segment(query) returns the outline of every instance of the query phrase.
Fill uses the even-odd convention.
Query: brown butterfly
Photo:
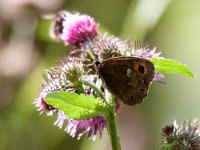
[[[137,57],[113,57],[115,58],[110,58],[100,63],[96,62],[96,69],[99,76],[102,80],[104,85],[113,95],[122,100],[125,104],[130,105],[134,105],[142,102],[145,97],[147,96],[150,83],[151,83],[154,77],[155,71],[154,66],[152,62],[146,59]]]

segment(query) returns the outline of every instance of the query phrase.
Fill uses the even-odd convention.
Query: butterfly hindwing
[[[153,79],[154,75],[154,66],[149,60],[141,58],[135,57],[114,57],[116,58],[111,58],[104,61],[98,66],[98,73],[104,84],[107,89],[114,95],[121,100],[126,104],[130,105],[134,105],[138,103],[141,103],[146,96],[147,96],[149,85]]]

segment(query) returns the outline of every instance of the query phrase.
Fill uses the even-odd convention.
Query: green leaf
[[[69,92],[55,92],[47,94],[47,95],[45,99],[46,102],[56,108],[64,112],[70,119],[81,120],[90,118],[98,115],[102,115],[106,113],[107,108],[105,104],[98,98],[96,98],[92,96],[87,96],[83,94],[80,94],[80,95]]]
[[[180,62],[173,60],[169,59],[157,58],[154,58],[150,59],[153,63],[155,67],[155,71],[159,73],[179,73],[188,77],[193,77],[193,75],[189,68],[185,65]]]

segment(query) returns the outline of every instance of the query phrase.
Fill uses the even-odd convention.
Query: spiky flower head
[[[109,36],[108,34],[104,34],[100,36],[97,40],[95,44],[95,46],[93,50],[96,55],[98,59],[98,60],[102,61],[107,59],[110,58],[114,57],[121,56],[121,53],[120,52],[125,50],[127,47],[126,43],[120,39],[116,37],[112,36]]]
[[[87,137],[89,139],[95,140],[97,134],[100,134],[100,138],[101,136],[104,128],[107,128],[107,121],[103,116],[99,116],[93,117],[87,120],[73,120],[69,118],[62,112],[58,112],[58,116],[56,121],[55,121],[54,125],[59,126],[57,127],[62,128],[65,121],[69,122],[68,123],[65,127],[64,129],[70,136],[75,137],[77,134],[77,139],[79,140],[84,134],[88,134]]]
[[[185,121],[179,124],[175,123],[177,122],[175,120],[174,123],[170,125],[165,126],[162,130],[162,141],[163,145],[161,149],[174,150],[200,150],[200,128],[199,123],[197,120],[193,120],[188,122]]]
[[[42,82],[42,87],[40,95],[36,100],[35,98],[34,104],[36,105],[37,109],[41,113],[46,112],[48,116],[49,115],[57,114],[57,119],[54,124],[60,128],[62,128],[64,122],[68,122],[64,130],[65,130],[70,136],[75,137],[76,133],[79,140],[84,134],[88,134],[88,139],[96,140],[95,139],[97,134],[102,134],[103,130],[103,129],[107,127],[107,123],[106,119],[102,116],[96,116],[86,120],[75,120],[68,118],[68,116],[58,109],[50,105],[45,102],[45,98],[48,93],[57,91],[61,91],[77,93],[85,93],[89,95],[95,95],[94,91],[90,88],[87,86],[83,85],[81,81],[82,77],[84,77],[86,81],[87,80],[95,83],[95,84],[100,86],[99,80],[95,79],[98,77],[92,76],[88,76],[86,75],[86,71],[82,62],[78,59],[74,57],[65,57],[61,59],[60,59],[59,63],[54,67],[49,70],[47,70],[45,76],[44,74],[44,79]]]
[[[83,65],[81,62],[72,57],[64,57],[61,61],[60,59],[59,65],[55,65],[57,66],[55,67],[50,68],[52,69],[46,70],[46,74],[44,75],[44,79],[42,82],[42,88],[40,94],[40,95],[34,102],[39,111],[43,112],[43,111],[47,110],[48,111],[54,112],[57,110],[50,105],[48,105],[45,101],[45,96],[50,92],[62,91],[73,92],[77,92],[80,81],[81,76],[84,74]],[[53,114],[51,113],[47,112],[49,113],[47,114]],[[73,78],[71,77],[72,75],[73,77]]]
[[[109,58],[123,56],[128,56],[139,57],[147,59],[156,58],[161,58],[160,56],[161,52],[156,52],[156,48],[151,49],[148,44],[143,45],[140,41],[136,40],[133,44],[130,40],[124,41],[118,38],[113,36],[109,36],[108,34],[104,34],[100,36],[99,37],[97,40],[93,49],[93,51],[96,55],[98,60],[101,62]],[[155,73],[154,80],[155,81],[163,83],[162,82],[163,77],[164,79],[164,75],[160,73]]]
[[[81,79],[85,73],[84,67],[82,62],[76,58],[72,57],[65,57],[61,59],[60,58],[60,62],[57,66],[57,70],[62,73],[63,73],[63,76],[72,84],[70,84],[71,86],[76,88],[77,90],[82,87]],[[79,94],[79,92],[83,92],[84,91],[77,91]]]
[[[127,54],[125,55],[131,55],[148,59],[151,58],[155,58],[160,57],[161,52],[156,52],[156,48],[154,47],[155,48],[150,48],[148,44],[143,44],[139,41],[137,40],[132,44],[128,44],[130,45],[129,48],[125,53]]]
[[[50,33],[56,37],[61,40],[66,44],[64,45],[70,45],[79,46],[84,43],[92,40],[98,33],[98,26],[94,18],[91,17],[87,15],[81,15],[78,13],[70,13],[65,11],[61,11],[63,12],[58,13],[53,21],[52,26]]]
[[[156,48],[151,49],[148,44],[143,45],[140,41],[137,40],[133,43],[129,40],[124,41],[118,38],[113,36],[109,36],[108,34],[103,34],[105,35],[102,35],[98,38],[94,48],[93,50],[96,55],[102,60],[105,60],[109,58],[120,56],[130,56],[139,57],[147,59],[160,57],[161,52],[156,52]]]

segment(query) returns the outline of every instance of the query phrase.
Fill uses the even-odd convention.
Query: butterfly
[[[123,103],[127,104],[128,105],[133,105],[141,103],[147,95],[148,93],[149,86],[151,83],[154,77],[155,73],[155,69],[153,63],[147,59],[142,58],[138,57],[113,57],[115,58],[110,58],[105,60],[101,62],[96,61],[96,71],[99,76],[103,82],[104,87],[111,93],[116,97],[123,101]]]

